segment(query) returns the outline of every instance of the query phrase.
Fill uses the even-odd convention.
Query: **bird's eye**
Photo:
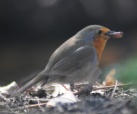
[[[100,34],[102,33],[102,30],[98,30],[97,33]]]

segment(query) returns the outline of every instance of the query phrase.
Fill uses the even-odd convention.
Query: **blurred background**
[[[35,76],[39,72],[44,69],[47,63],[50,56],[57,47],[70,37],[72,36],[81,29],[89,25],[96,24],[102,25],[116,31],[123,31],[125,36],[121,39],[115,40],[116,39],[109,40],[103,54],[100,65],[101,69],[103,70],[111,65],[112,66],[116,66],[120,64],[126,66],[122,64],[128,61],[134,57],[134,62],[133,60],[129,67],[127,62],[126,65],[127,65],[126,69],[131,68],[131,66],[135,77],[137,68],[136,61],[137,39],[136,41],[137,33],[137,0],[66,0],[8,0],[0,1],[0,85],[7,84],[14,80],[19,82],[25,77],[31,76]],[[130,70],[126,75],[130,76]],[[122,71],[125,73],[125,69]]]

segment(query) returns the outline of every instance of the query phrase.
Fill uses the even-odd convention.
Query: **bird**
[[[117,39],[118,38],[122,38],[123,34],[123,32],[117,32],[113,31],[106,27],[99,25],[89,25],[78,32],[73,36],[66,41],[55,50],[49,59],[49,60],[45,68],[35,77],[15,92],[14,92],[12,96],[15,96],[20,94],[23,93],[23,92],[36,84],[41,81],[44,81],[44,84],[54,83],[58,83],[62,84],[67,83],[69,84],[78,82],[82,82],[87,81],[91,83],[95,83],[101,73],[101,71],[99,67],[99,63],[102,55],[102,53],[108,40],[109,39],[113,38]]]

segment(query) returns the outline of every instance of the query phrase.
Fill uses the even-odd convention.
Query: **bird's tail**
[[[15,92],[12,92],[14,93],[10,96],[12,97],[16,96],[20,94],[26,90],[39,82],[43,80],[47,80],[49,76],[47,75],[44,74],[46,73],[41,72],[40,73],[26,84],[20,88],[20,89]]]

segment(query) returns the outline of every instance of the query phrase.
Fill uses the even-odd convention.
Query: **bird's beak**
[[[110,31],[105,34],[110,38],[122,38],[123,34],[123,32],[120,32]]]

